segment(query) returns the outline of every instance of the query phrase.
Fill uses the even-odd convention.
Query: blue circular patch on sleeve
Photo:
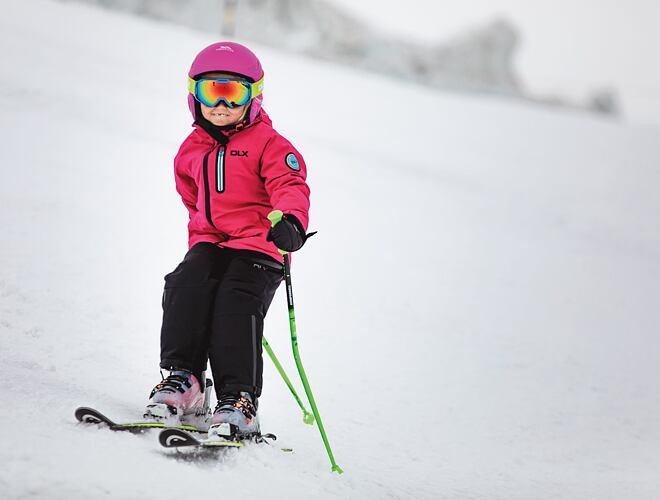
[[[300,165],[298,160],[295,154],[293,153],[288,153],[285,159],[285,161],[288,167],[296,171],[300,171]]]

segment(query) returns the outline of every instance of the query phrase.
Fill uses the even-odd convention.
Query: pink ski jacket
[[[174,160],[176,188],[189,212],[189,248],[200,242],[210,242],[222,247],[257,251],[268,255],[281,262],[282,258],[274,244],[265,240],[271,224],[266,216],[274,209],[280,210],[284,213],[294,215],[307,229],[310,191],[306,183],[306,168],[303,158],[290,142],[273,129],[271,121],[263,109],[254,121],[244,128],[229,135],[227,145],[220,144],[199,126],[186,138]]]

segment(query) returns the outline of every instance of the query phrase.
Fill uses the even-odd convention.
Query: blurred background
[[[493,93],[555,105],[575,107],[641,122],[660,123],[660,67],[653,63],[659,42],[654,25],[660,15],[660,4],[652,0],[632,0],[624,5],[619,2],[591,0],[572,1],[472,0],[468,2],[412,0],[403,3],[393,0],[369,0],[358,2],[345,0],[78,0],[173,22],[211,33],[248,40],[289,51],[403,78],[438,88]]]
[[[0,19],[0,201],[0,397],[0,488],[3,498],[147,498],[240,496],[266,498],[560,500],[660,498],[660,196],[660,75],[657,1],[490,1],[114,0],[28,0],[3,3]],[[227,38],[246,44],[259,56],[265,71],[264,105],[275,126],[305,157],[312,196],[309,229],[319,231],[292,260],[300,351],[336,457],[345,474],[333,476],[317,429],[302,424],[299,410],[272,364],[266,361],[260,409],[262,428],[296,451],[285,455],[272,446],[207,461],[186,461],[160,447],[153,433],[139,437],[78,425],[72,415],[77,406],[94,406],[118,422],[140,419],[151,389],[161,379],[158,369],[163,279],[186,253],[188,213],[174,187],[172,160],[191,128],[186,78],[193,57],[208,44]],[[285,294],[280,288],[265,321],[265,335],[294,381]]]

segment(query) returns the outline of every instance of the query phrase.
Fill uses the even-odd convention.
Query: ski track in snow
[[[157,378],[162,277],[180,261],[186,251],[186,213],[173,187],[172,159],[191,122],[185,101],[185,73],[194,54],[213,39],[184,29],[73,4],[32,0],[8,4],[0,21],[0,44],[5,62],[0,69],[2,232],[0,287],[0,370],[5,404],[1,405],[0,490],[6,498],[154,498],[227,494],[246,487],[255,498],[654,499],[659,497],[660,343],[657,333],[660,287],[660,203],[654,192],[660,180],[658,130],[623,126],[578,113],[563,113],[504,100],[450,95],[256,47],[267,71],[265,105],[275,124],[306,156],[312,193],[312,228],[321,231],[294,259],[293,275],[301,353],[343,476],[332,475],[317,430],[306,425],[274,368],[267,362],[261,410],[264,430],[277,433],[281,445],[296,448],[293,455],[256,447],[202,463],[182,462],[158,446],[155,434],[136,436],[83,427],[74,423],[73,410],[80,405],[95,406],[116,420],[136,418]],[[284,292],[280,291],[269,312],[265,334],[293,378]],[[339,80],[365,99],[349,106],[329,97]],[[397,101],[407,91],[421,97],[413,106]]]

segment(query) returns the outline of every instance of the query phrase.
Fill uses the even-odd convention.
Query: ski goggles
[[[203,78],[196,80],[189,77],[188,88],[189,92],[201,103],[210,107],[215,107],[222,101],[230,108],[244,105],[249,102],[252,98],[259,96],[263,90],[263,78],[257,82],[253,83],[243,79],[231,78]]]

